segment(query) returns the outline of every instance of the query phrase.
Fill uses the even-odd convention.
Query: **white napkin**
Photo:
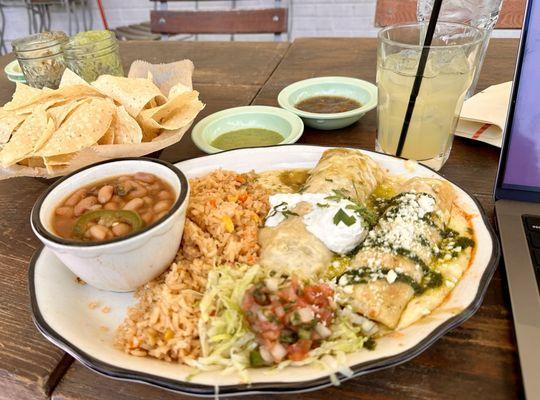
[[[508,82],[491,86],[466,100],[463,105],[460,117],[455,134],[461,136],[488,143],[501,148],[502,142],[502,133],[505,125],[511,89],[512,81]]]

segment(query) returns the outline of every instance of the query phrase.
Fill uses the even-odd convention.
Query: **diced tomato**
[[[293,361],[300,361],[304,359],[311,348],[312,340],[306,339],[299,339],[296,343],[289,345],[287,350],[288,352],[288,358]]]
[[[283,289],[278,292],[278,297],[286,301],[290,302],[294,302],[296,301],[298,296],[297,295],[292,285]]]
[[[243,192],[238,195],[238,201],[243,203],[244,202],[248,199],[248,196],[247,192]]]
[[[307,286],[304,290],[304,296],[311,304],[315,304],[319,307],[327,307],[329,303],[329,299],[333,294],[333,290],[328,286],[324,284],[317,285]]]
[[[318,320],[319,318],[321,322],[326,323],[328,324],[332,318],[332,312],[327,309],[321,309],[317,311],[318,316]]]
[[[261,336],[265,339],[272,341],[278,340],[280,336],[280,330],[267,330],[262,332]]]
[[[243,298],[242,302],[241,307],[243,311],[248,311],[252,307],[255,302],[253,296],[251,292],[246,292]]]
[[[322,323],[328,326],[332,323],[333,313],[330,304],[333,291],[328,285],[323,284],[302,286],[296,277],[292,277],[290,283],[277,292],[270,291],[266,286],[261,284],[251,287],[245,294],[241,304],[242,310],[246,312],[246,319],[257,338],[257,342],[269,352],[282,354],[286,348],[289,360],[298,361],[303,360],[311,348],[319,346],[321,338],[311,324]],[[284,356],[277,357],[273,354],[274,362],[280,362]],[[311,316],[308,322],[305,316],[306,312]]]

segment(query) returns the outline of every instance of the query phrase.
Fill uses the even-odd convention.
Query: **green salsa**
[[[274,145],[278,144],[284,140],[283,136],[277,132],[271,130],[260,128],[246,128],[224,133],[219,136],[211,142],[211,146],[222,150],[226,150],[238,148],[264,146]]]

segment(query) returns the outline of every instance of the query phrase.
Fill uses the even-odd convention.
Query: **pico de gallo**
[[[319,346],[321,341],[331,335],[331,324],[334,317],[333,306],[333,290],[326,284],[316,284],[302,286],[294,277],[284,285],[279,286],[277,278],[268,278],[263,282],[253,285],[244,295],[241,306],[250,328],[255,334],[259,347],[250,352],[250,363],[252,367],[265,366],[280,362],[286,359],[297,361],[304,360],[310,350]]]

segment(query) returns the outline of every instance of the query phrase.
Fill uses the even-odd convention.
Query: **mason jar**
[[[91,31],[81,32],[71,37],[64,45],[64,54],[68,68],[69,68],[88,82],[92,82],[100,76],[105,74],[119,76],[123,76],[124,73],[119,53],[119,49],[118,42],[113,32],[106,30],[93,30]]]
[[[58,88],[63,73],[66,67],[62,47],[67,42],[68,38],[64,32],[57,31],[55,32],[44,32],[17,39],[12,42],[12,47],[28,85],[37,88],[47,87],[53,89]]]

